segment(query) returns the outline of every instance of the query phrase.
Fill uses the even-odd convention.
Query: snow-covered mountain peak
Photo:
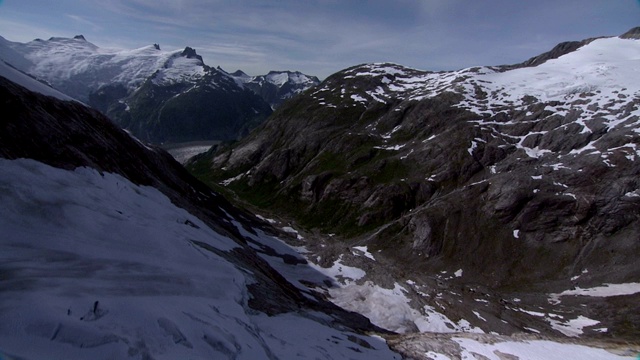
[[[37,77],[45,80],[69,95],[84,101],[88,100],[88,95],[106,85],[121,84],[130,92],[134,91],[148,78],[157,71],[169,73],[161,78],[173,81],[198,78],[204,71],[204,63],[194,49],[188,47],[183,50],[162,51],[157,43],[132,50],[108,48],[101,48],[89,42],[82,35],[71,38],[54,37],[47,40],[37,39],[25,44],[8,42],[11,48],[21,54],[33,64],[27,71]],[[190,61],[178,59],[180,56]]]
[[[610,97],[612,92],[617,90],[626,92],[631,96],[640,89],[640,84],[638,80],[638,72],[640,68],[640,41],[614,37],[598,39],[574,51],[556,59],[550,60],[536,67],[522,68],[500,73],[484,74],[476,77],[476,80],[492,84],[492,87],[503,88],[509,93],[512,100],[518,99],[525,95],[537,96],[542,100],[564,100],[577,97],[590,92],[601,92],[599,98]]]
[[[48,40],[35,40],[26,44],[0,40],[0,59],[8,63],[39,80],[43,81],[59,91],[100,111],[144,141],[154,142],[234,139],[258,124],[273,111],[268,103],[221,70],[207,66],[194,48],[188,47],[178,50],[162,50],[157,43],[134,49],[103,48],[90,43],[83,37],[71,38],[52,38]]]
[[[202,78],[205,74],[205,69],[200,59],[181,56],[174,56],[167,60],[166,67],[159,69],[152,79],[153,83],[157,85],[164,85],[181,82],[194,82],[198,79]],[[176,53],[176,55],[180,55],[182,54]]]
[[[287,83],[296,84],[308,84],[313,83],[318,80],[313,78],[316,78],[304,74],[298,71],[271,71],[263,78],[267,81],[277,86],[282,86]]]
[[[277,86],[281,86],[288,82],[290,79],[289,74],[286,72],[276,72],[272,71],[265,77],[267,81],[272,83]]]
[[[188,46],[182,51],[181,56],[183,56],[190,59],[198,59],[203,65],[204,63],[202,57],[196,53],[196,50]]]
[[[317,77],[304,74],[298,71],[270,71],[267,75],[250,76],[239,70],[229,75],[234,78],[237,83],[251,90],[265,99],[274,109],[284,101],[320,83]]]
[[[623,131],[638,127],[637,120],[640,116],[640,40],[616,37],[586,40],[583,45],[556,58],[549,59],[537,65],[511,68],[499,67],[477,67],[445,72],[427,72],[408,68],[394,64],[365,64],[348,69],[331,77],[312,94],[320,106],[343,108],[357,106],[365,107],[374,102],[391,104],[399,100],[418,101],[435,97],[445,93],[456,94],[455,107],[475,114],[478,127],[494,137],[498,134],[502,135],[505,143],[523,149],[528,157],[555,156],[560,162],[563,156],[579,153],[600,154],[603,162],[608,162],[607,155],[622,148],[635,151],[636,145],[618,141],[609,142],[592,139],[572,148],[548,144],[539,146],[529,140],[534,138],[521,130],[522,121],[546,128],[537,136],[548,136],[565,131],[568,125],[542,125],[555,116],[567,117],[580,134],[598,132],[602,127]],[[547,117],[539,118],[539,108],[549,112]],[[469,153],[473,152],[479,141],[472,142]],[[525,116],[517,121],[508,119]]]

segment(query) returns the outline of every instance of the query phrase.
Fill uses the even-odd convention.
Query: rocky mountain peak
[[[82,35],[77,35],[73,37],[73,38],[77,40],[81,40],[86,41],[85,37]]]
[[[635,27],[633,28],[618,37],[625,39],[640,39],[640,27]]]
[[[192,59],[194,58],[200,60],[203,64],[203,60],[201,56],[197,54],[195,49],[192,48],[187,46],[183,51],[181,54],[181,56],[183,56],[187,58]]]
[[[254,76],[252,77],[242,72],[237,71],[231,75],[236,81],[260,96],[268,102],[274,110],[276,108],[285,101],[320,83],[317,77],[304,74],[299,71],[279,71],[271,70],[265,75]]]
[[[230,74],[235,77],[249,78],[250,76],[241,70],[239,69],[234,72]],[[218,68],[222,70],[220,67]]]

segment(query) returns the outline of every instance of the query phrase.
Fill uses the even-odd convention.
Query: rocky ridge
[[[549,302],[549,294],[613,284],[637,284],[640,274],[637,263],[640,207],[639,158],[640,82],[637,78],[640,43],[626,36],[563,44],[548,54],[512,67],[477,67],[447,72],[427,72],[392,64],[368,64],[356,66],[330,76],[316,88],[281,106],[261,128],[233,147],[223,147],[194,162],[190,168],[208,182],[233,193],[259,210],[292,218],[300,229],[336,235],[324,239],[339,246],[365,246],[393,270],[393,281],[407,281],[437,288],[447,277],[448,311],[465,313],[474,326],[488,325],[469,311],[481,308],[496,319],[488,329],[497,329],[500,319],[511,318],[510,324],[523,331],[534,331],[526,323],[534,319],[536,331],[567,334],[552,318],[560,312],[575,319],[597,319],[588,334],[594,336],[633,337],[640,333],[636,323],[638,292],[612,297],[563,297],[559,303]],[[423,285],[416,285],[413,301],[431,306],[443,301],[437,294],[422,296]],[[337,259],[319,247],[316,251],[330,264]],[[469,294],[468,300],[460,300],[460,292]],[[477,303],[491,301],[487,308]]]

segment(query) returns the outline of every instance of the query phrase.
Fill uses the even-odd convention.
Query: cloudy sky
[[[449,70],[478,65],[494,65],[516,63],[548,50],[561,41],[576,40],[604,35],[618,35],[640,24],[640,0],[353,0],[124,0],[0,0],[0,36],[12,41],[26,42],[35,39],[82,34],[91,42],[101,47],[136,48],[158,42],[165,51],[193,46],[209,66],[220,66],[228,71],[243,70],[252,75],[264,74],[271,70],[297,70],[323,78],[346,67],[367,62],[391,62],[426,70]]]

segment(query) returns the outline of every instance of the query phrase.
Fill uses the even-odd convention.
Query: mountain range
[[[549,358],[631,359],[638,355],[640,272],[635,260],[638,254],[638,119],[640,57],[639,28],[618,37],[563,43],[548,52],[517,65],[478,67],[447,72],[429,72],[386,63],[357,65],[339,72],[278,106],[270,118],[238,143],[221,145],[189,162],[187,169],[216,190],[199,181],[162,149],[139,141],[96,110],[20,70],[34,63],[9,46],[1,48],[0,89],[3,118],[0,122],[0,289],[0,358],[269,359],[304,358],[342,359]],[[187,49],[169,56],[170,66],[140,83],[169,81],[175,73],[201,75],[176,68],[199,69],[196,51]],[[240,83],[242,74],[209,73],[203,66],[207,80]],[[271,76],[276,81],[302,79],[298,73]]]
[[[637,260],[640,249],[640,45],[637,28],[623,35],[560,44],[550,52],[512,66],[479,66],[456,71],[428,72],[388,63],[363,64],[340,71],[309,91],[284,104],[252,134],[232,146],[222,146],[191,163],[190,170],[221,191],[225,191],[265,216],[283,216],[303,234],[331,234],[311,245],[311,256],[328,265],[339,260],[348,265],[381,267],[351,285],[365,291],[371,286],[396,282],[406,286],[417,315],[405,318],[395,326],[426,331],[421,321],[434,309],[445,310],[458,330],[455,319],[466,319],[475,327],[501,333],[519,331],[636,339],[640,334],[640,266]],[[348,261],[336,247],[367,248],[377,262],[359,258]],[[364,298],[344,298],[340,304],[352,310],[366,311],[369,301]],[[601,296],[592,294],[609,287],[627,290]]]
[[[186,47],[183,51],[162,51],[158,44],[131,50],[101,48],[87,41],[81,34],[73,38],[51,38],[47,40],[37,39],[27,43],[18,43],[0,39],[0,48],[6,61],[17,68],[46,82],[62,92],[99,110],[143,141],[155,143],[170,143],[201,140],[234,140],[246,134],[270,115],[274,107],[293,94],[320,82],[316,78],[293,72],[272,72],[258,81],[247,76],[233,76],[221,69],[207,66],[193,48]]]

